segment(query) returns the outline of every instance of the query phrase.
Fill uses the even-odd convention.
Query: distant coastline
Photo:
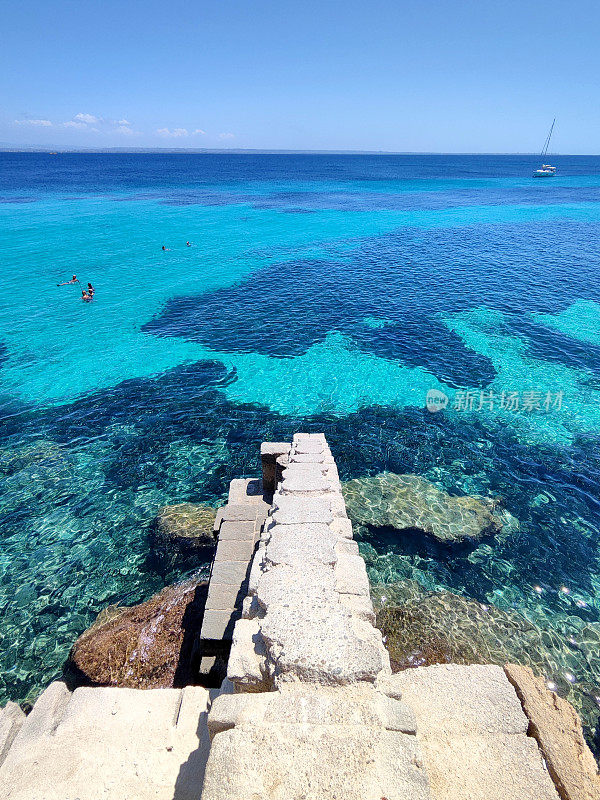
[[[52,146],[14,146],[0,144],[0,153],[36,153],[59,154],[212,154],[287,155],[375,155],[430,156],[434,155],[445,156],[526,156],[539,157],[539,153],[535,152],[471,153],[465,152],[408,151],[360,150],[304,150],[233,148],[216,149],[202,148],[127,148],[123,147],[105,148],[71,148]],[[551,153],[552,156],[562,155],[572,157],[589,157],[595,154],[565,154]]]

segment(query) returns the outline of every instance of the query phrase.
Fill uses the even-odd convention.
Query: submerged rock
[[[186,551],[215,546],[216,542],[213,531],[216,514],[216,508],[203,504],[181,503],[162,507],[157,514],[153,530],[155,544],[168,548],[173,547]]]
[[[207,583],[195,579],[176,585],[167,587],[143,603],[130,607],[110,606],[101,612],[94,624],[76,640],[67,662],[66,671],[76,683],[146,689],[182,686],[193,681],[193,645],[199,631],[207,592]]]
[[[479,539],[485,535],[491,535],[501,531],[503,524],[502,517],[494,513],[500,501],[483,497],[469,496],[458,497],[447,494],[425,479],[416,475],[401,475],[385,472],[376,476],[350,480],[342,486],[349,516],[355,523],[377,527],[392,527],[399,530],[415,529],[433,536],[440,541],[448,543]]]

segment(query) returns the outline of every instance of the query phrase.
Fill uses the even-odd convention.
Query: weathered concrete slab
[[[276,494],[274,499],[272,519],[279,524],[296,524],[310,522],[328,524],[333,521],[333,514],[331,510],[331,500],[322,497],[312,498],[301,498]]]
[[[508,800],[559,800],[535,740],[527,735],[528,723],[515,692],[500,667],[489,665],[468,666],[445,664],[403,671],[383,681],[401,688],[403,700],[414,710],[417,720],[417,733],[430,779],[433,800]]]
[[[219,541],[236,540],[242,540],[253,541],[255,533],[255,520],[249,521],[228,521],[222,522],[219,531]]]
[[[449,734],[426,738],[420,741],[425,765],[429,776],[433,800],[516,800],[559,800],[553,784],[544,766],[535,740],[524,735],[496,734],[488,736],[456,736]]]
[[[253,521],[256,519],[258,503],[244,503],[234,504],[228,503],[223,509],[223,521]]]
[[[311,726],[291,725],[240,726],[217,734],[212,742],[202,800],[286,800],[396,800],[429,800],[427,779],[414,736],[357,726]]]
[[[490,665],[471,665],[441,664],[402,671],[394,676],[401,689],[404,698],[412,706],[420,721],[420,733],[424,735],[456,732],[461,735],[467,731],[473,735],[478,732],[485,734],[527,734],[528,723],[515,692],[507,679],[501,667]]]
[[[135,690],[111,688],[79,688],[71,695],[62,684],[52,684],[40,698],[16,738],[0,771],[0,796],[5,800],[122,800],[129,797],[138,800],[197,800],[203,779],[209,744],[206,722],[209,693],[199,686],[185,689]]]
[[[330,530],[328,526],[323,526],[324,531],[314,535],[315,525],[307,524],[306,526],[298,525],[277,525],[272,529],[265,556],[267,562],[272,565],[283,564],[297,568],[301,568],[312,563],[327,565],[332,565],[336,563],[337,557],[335,549],[337,538]]]

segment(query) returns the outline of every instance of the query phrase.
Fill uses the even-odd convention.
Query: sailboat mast
[[[545,142],[541,155],[542,160],[546,157],[550,142],[553,130],[555,124],[556,118],[554,118],[548,135]]]

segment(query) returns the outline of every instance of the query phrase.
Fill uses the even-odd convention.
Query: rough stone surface
[[[401,530],[414,529],[428,534],[443,542],[451,543],[472,539],[476,540],[486,535],[494,534],[502,530],[504,519],[495,513],[498,502],[484,497],[454,497],[442,491],[424,478],[414,475],[398,475],[391,473],[383,473],[377,476],[352,480],[344,484],[343,489],[350,518],[358,524],[379,527],[391,527]]]
[[[14,739],[20,730],[25,720],[25,715],[19,705],[13,702],[8,702],[0,711],[0,767],[4,761]]]
[[[433,800],[535,800],[558,800],[554,785],[545,767],[535,740],[526,734],[528,723],[515,692],[500,667],[489,665],[462,666],[446,664],[407,670],[378,681],[378,686],[386,684],[399,687],[404,701],[414,710],[417,721],[417,738],[420,743],[430,780]]]
[[[525,735],[516,736],[501,734],[486,737],[465,735],[460,737],[446,734],[420,741],[425,765],[429,776],[433,800],[559,800],[553,784],[545,769],[535,741]]]
[[[77,639],[71,651],[69,668],[74,671],[78,681],[101,685],[145,689],[180,686],[191,680],[193,642],[199,631],[207,590],[207,583],[192,580],[168,587],[142,604],[131,607],[110,607],[101,613],[95,623]]]
[[[16,738],[0,771],[0,796],[5,800],[124,800],[197,800],[203,779],[209,744],[206,722],[209,693],[200,687],[143,691],[113,688],[79,688],[71,695],[63,684],[52,684],[40,698]]]
[[[543,680],[535,676],[530,668],[511,664],[505,667],[506,675],[517,692],[530,723],[530,733],[538,742],[558,791],[563,800],[598,800],[600,796],[600,778],[595,760],[584,739],[580,719],[570,703],[547,689]]]
[[[230,481],[228,497],[228,503],[233,505],[246,504],[258,504],[262,499],[262,481],[256,478],[244,479],[234,479]]]
[[[276,494],[274,500],[274,510],[272,515],[273,521],[279,524],[295,524],[312,522],[317,523],[328,524],[333,521],[333,517],[330,500],[319,496],[315,498],[303,498],[292,496],[284,496]]]
[[[172,546],[185,550],[211,547],[215,545],[214,532],[214,525],[217,512],[215,508],[202,504],[183,503],[165,506],[159,510],[153,529],[153,536],[156,545],[165,547]]]
[[[326,526],[325,532],[312,538],[304,533],[302,525],[286,526],[276,525],[270,532],[270,538],[266,554],[266,559],[271,565],[284,564],[299,568],[305,565],[315,563],[329,565],[333,565],[337,560],[335,549],[337,538]],[[306,527],[314,530],[315,526],[307,525]]]
[[[313,609],[308,620],[305,613],[290,613],[290,609],[279,606],[269,609],[261,623],[261,631],[266,643],[269,656],[267,665],[276,684],[298,680],[328,684],[346,684],[358,681],[374,681],[380,672],[389,668],[387,653],[383,647],[379,633],[373,626],[354,617],[349,611],[340,605],[334,606],[323,605]]]
[[[395,678],[401,688],[403,698],[412,706],[419,720],[419,731],[424,735],[435,734],[440,731],[460,733],[468,730],[470,734],[523,734],[527,732],[528,723],[515,692],[506,677],[502,668],[494,665],[474,665],[468,666],[449,664],[431,666],[397,673]]]
[[[266,726],[244,725],[216,734],[212,744],[202,796],[203,800],[343,800],[429,800],[427,779],[414,736],[351,725],[328,726],[274,725]]]

